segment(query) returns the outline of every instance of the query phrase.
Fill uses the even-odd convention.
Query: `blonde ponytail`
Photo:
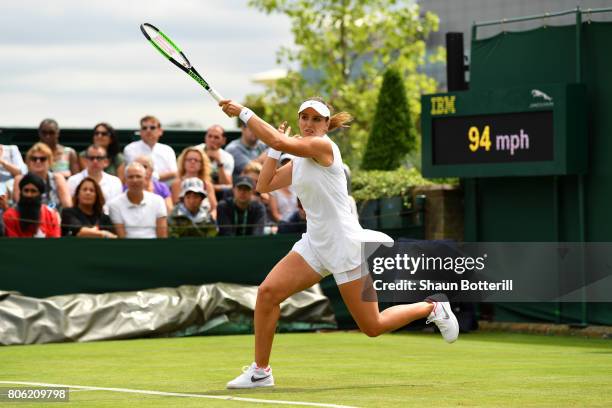
[[[336,129],[341,128],[345,128],[350,127],[346,124],[354,119],[349,113],[345,112],[339,112],[339,113],[332,115],[330,119],[329,126],[329,130],[330,132]]]

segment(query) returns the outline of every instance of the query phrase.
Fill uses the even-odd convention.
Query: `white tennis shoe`
[[[274,387],[274,380],[271,367],[265,369],[257,367],[256,363],[253,363],[249,366],[242,367],[244,372],[226,385],[227,389],[241,389],[261,387]]]
[[[447,343],[452,343],[457,340],[459,333],[459,327],[457,319],[452,310],[449,302],[439,302],[433,301],[434,308],[427,318],[426,325],[432,322],[436,324],[442,336]]]

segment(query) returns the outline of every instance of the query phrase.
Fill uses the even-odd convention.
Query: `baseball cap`
[[[252,179],[248,176],[241,176],[236,179],[236,181],[234,185],[235,187],[244,186],[249,187],[253,191],[254,187]]]
[[[192,177],[186,179],[181,182],[181,187],[180,198],[184,197],[185,194],[190,191],[204,195],[206,198],[207,193],[204,187],[204,184],[202,180],[196,177]]]
[[[315,100],[307,100],[300,105],[298,112],[298,114],[308,108],[312,108],[317,112],[323,116],[329,118],[331,115],[330,109],[323,103],[319,101]]]

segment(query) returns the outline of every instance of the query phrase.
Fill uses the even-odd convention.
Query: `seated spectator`
[[[163,134],[163,130],[160,122],[155,116],[145,116],[140,121],[140,134],[141,140],[128,144],[124,149],[124,156],[126,165],[132,162],[139,156],[151,156],[157,172],[153,177],[161,181],[168,181],[177,176],[176,154],[172,148],[166,144],[158,143]]]
[[[0,183],[5,183],[9,180],[23,174],[27,173],[27,168],[24,162],[17,146],[15,145],[4,145],[0,144]],[[1,195],[5,192],[0,191]]]
[[[290,185],[270,192],[270,200],[269,205],[271,217],[274,222],[287,221],[297,210],[297,196]],[[280,158],[279,162],[281,167],[288,163],[292,160],[293,156],[285,153],[283,153]]]
[[[13,192],[14,186],[14,179],[10,179],[5,182],[0,182],[0,197],[5,197],[5,200],[7,207],[11,207],[15,204],[13,200],[14,196]]]
[[[201,180],[204,184],[207,195],[203,202],[203,206],[207,207],[213,219],[216,219],[217,203],[215,195],[214,187],[211,180],[211,165],[207,156],[200,150],[194,147],[188,147],[183,150],[178,159],[178,167],[179,177],[175,179],[171,187],[173,204],[180,202],[180,194],[182,190],[181,185],[185,179],[195,177]]]
[[[0,199],[7,208],[13,205],[13,194],[14,178],[21,175],[25,174],[28,170],[16,145],[4,145],[0,144]],[[2,208],[0,205],[0,216],[1,218]],[[0,236],[2,235],[2,231],[0,231]]]
[[[119,238],[167,238],[167,210],[163,199],[159,196],[145,190],[145,169],[139,162],[133,162],[126,166],[126,173],[127,191],[116,197],[108,203],[109,213],[117,234]]]
[[[110,217],[103,213],[103,208],[105,203],[105,199],[101,188],[95,180],[91,177],[85,177],[80,181],[75,190],[73,201],[75,206],[71,208],[64,208],[61,213],[62,223],[62,236],[68,236],[92,238],[116,238]]]
[[[266,155],[267,146],[257,138],[257,137],[246,125],[242,120],[238,120],[241,128],[241,137],[229,143],[225,150],[232,155],[234,162],[234,168],[232,176],[235,178],[239,176],[243,171],[245,166],[251,161],[255,161],[263,165]]]
[[[146,172],[145,177],[145,190],[151,193],[153,193],[161,197],[164,201],[168,213],[172,210],[173,206],[172,199],[169,187],[164,183],[154,178],[153,175],[155,171],[154,163],[150,156],[138,156],[134,162],[140,163]]]
[[[45,144],[39,142],[32,146],[28,151],[26,155],[26,162],[29,173],[34,174],[41,178],[46,186],[42,191],[42,203],[46,205],[50,208],[60,212],[63,207],[67,208],[72,206],[72,201],[66,180],[61,174],[51,172],[50,168],[53,162],[53,154],[50,148]],[[15,178],[13,188],[13,201],[18,203],[20,192],[18,186],[20,181],[23,176],[20,175]]]
[[[38,131],[40,142],[44,143],[51,149],[53,156],[53,162],[50,170],[60,174],[67,178],[80,171],[80,168],[77,155],[75,150],[69,147],[59,144],[59,139],[60,131],[58,123],[53,119],[45,119],[40,123]]]
[[[306,214],[303,208],[299,199],[297,201],[297,209],[287,220],[283,220],[279,223],[278,228],[278,233],[305,233],[307,229],[306,218]]]
[[[193,177],[184,179],[181,184],[180,201],[174,209],[168,219],[170,237],[211,237],[217,235],[217,228],[208,208],[202,205],[204,200],[208,194],[201,179],[197,177]]]
[[[270,193],[261,193],[255,190],[254,199],[258,201],[263,204],[266,210],[266,228],[263,229],[265,234],[267,226],[272,233],[276,233],[277,228],[275,223],[270,220],[272,220],[272,216],[270,212]],[[256,186],[263,166],[258,162],[253,160],[246,165],[243,169],[241,175],[250,177],[253,181],[253,185]]]
[[[23,237],[46,238],[60,237],[60,224],[57,212],[51,210],[46,205],[42,204],[42,193],[46,187],[44,181],[35,174],[29,173],[21,177],[18,187],[20,193],[16,208],[10,208],[5,211],[3,215],[3,219],[6,236],[19,238]]]
[[[72,176],[68,180],[68,187],[71,195],[74,196],[78,185],[87,177],[94,179],[101,189],[103,193],[104,201],[109,201],[118,195],[122,193],[122,185],[121,180],[117,177],[109,174],[102,170],[108,165],[108,159],[106,149],[101,146],[91,145],[86,151],[86,169]]]
[[[234,161],[233,156],[222,148],[226,142],[226,136],[223,128],[219,125],[212,125],[206,132],[204,142],[196,147],[207,155],[211,163],[211,176],[216,193],[217,199],[221,199],[226,192],[231,191],[232,185],[232,175],[234,167]]]
[[[233,190],[233,197],[220,202],[218,208],[218,215],[219,235],[227,236],[248,235],[263,235],[265,223],[265,208],[261,203],[253,199],[254,185],[250,177],[244,176],[237,177]]]
[[[94,127],[92,144],[96,146],[101,146],[106,150],[108,158],[107,165],[103,170],[109,174],[120,178],[121,180],[124,176],[124,157],[120,150],[118,137],[114,129],[109,123],[101,122]],[[87,157],[87,148],[79,153],[79,161],[81,169],[85,169],[87,166],[86,155]]]

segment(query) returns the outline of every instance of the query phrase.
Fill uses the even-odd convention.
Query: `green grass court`
[[[247,335],[135,340],[0,347],[0,381],[17,381],[141,390],[286,401],[333,404],[361,407],[438,407],[442,406],[501,407],[509,406],[532,407],[589,406],[612,407],[612,342],[606,340],[499,333],[482,333],[462,335],[456,344],[448,345],[436,334],[390,334],[372,339],[358,333],[330,333],[284,334],[276,336],[272,364],[277,385],[274,390],[227,391],[224,387],[226,382],[238,374],[241,367],[251,362],[253,336]],[[94,390],[71,389],[69,403],[44,404],[19,402],[13,403],[1,402],[1,406],[36,407],[47,406],[110,407],[127,406],[131,408],[156,406],[173,407],[237,407],[255,405],[252,401],[225,400]],[[292,406],[261,402],[260,407]]]

